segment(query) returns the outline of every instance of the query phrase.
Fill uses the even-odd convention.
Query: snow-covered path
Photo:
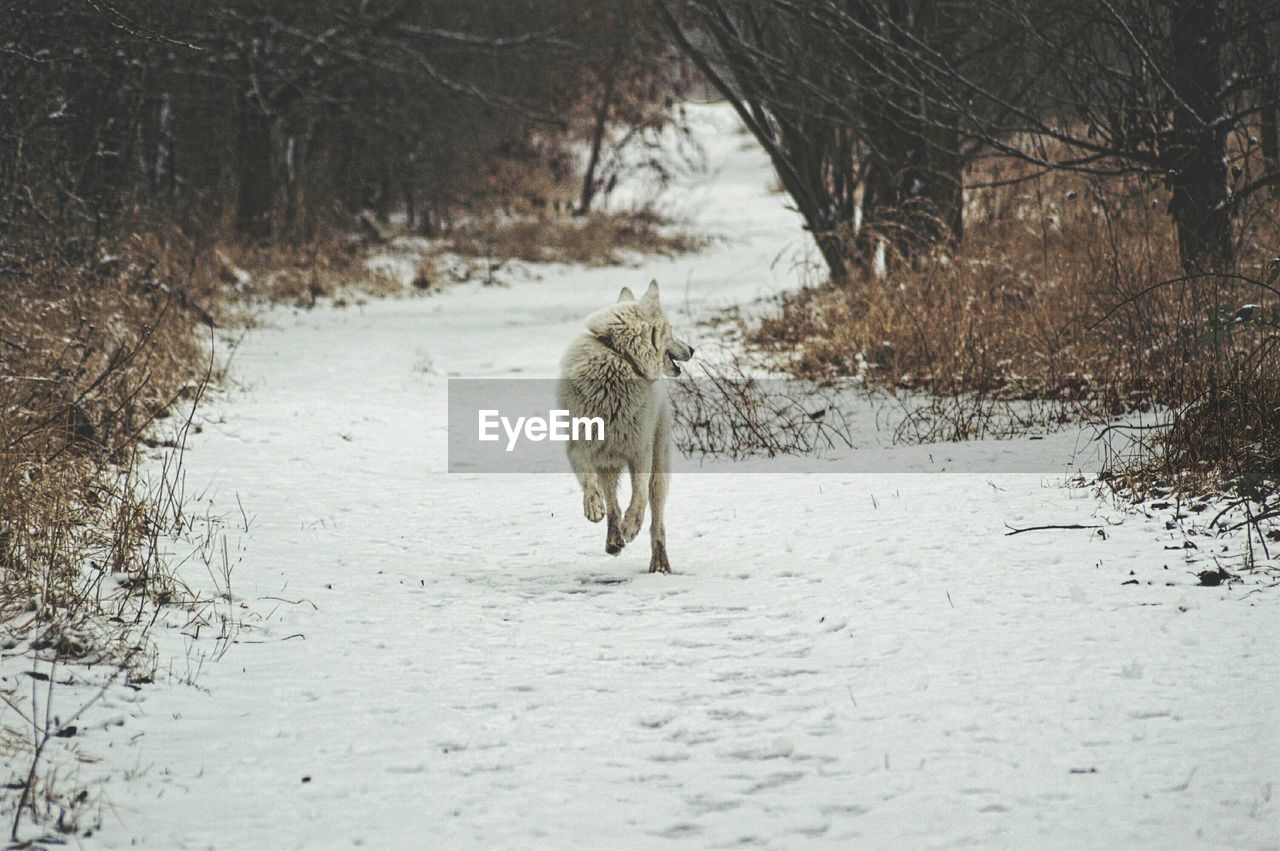
[[[245,339],[232,362],[235,384],[188,453],[188,491],[208,484],[215,511],[252,518],[230,586],[258,617],[220,662],[205,662],[195,688],[173,684],[108,695],[83,726],[124,719],[99,767],[112,808],[90,843],[150,847],[711,847],[725,845],[864,847],[1273,847],[1280,843],[1280,614],[1275,593],[1197,587],[1162,520],[1123,515],[1042,476],[1004,474],[682,475],[673,483],[666,524],[675,576],[648,576],[644,535],[615,560],[603,554],[603,530],[584,521],[572,475],[462,476],[445,473],[445,385],[448,376],[549,375],[584,314],[613,299],[619,286],[659,277],[678,328],[693,332],[690,318],[791,285],[790,259],[806,243],[794,217],[766,189],[768,165],[716,108],[704,108],[711,163],[723,166],[689,196],[701,222],[732,236],[702,256],[649,261],[640,269],[549,272],[510,288],[464,285],[432,298],[379,301],[362,308],[277,315]],[[1100,523],[1114,519],[1105,539],[1087,529],[1005,536],[1004,524]]]

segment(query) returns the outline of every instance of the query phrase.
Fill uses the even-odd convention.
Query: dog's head
[[[589,331],[606,345],[628,358],[642,376],[654,381],[663,375],[675,378],[681,374],[680,362],[688,361],[694,354],[693,347],[675,337],[668,319],[661,305],[657,281],[652,281],[643,297],[637,300],[627,286],[621,290],[617,303],[592,315],[587,321]]]

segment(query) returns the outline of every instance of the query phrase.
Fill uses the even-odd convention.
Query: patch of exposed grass
[[[513,259],[535,263],[569,263],[596,267],[628,264],[631,255],[657,254],[671,256],[698,250],[706,246],[707,239],[677,227],[651,210],[616,213],[593,213],[586,216],[508,219],[481,219],[452,231],[448,236],[452,249],[461,255],[491,258],[501,262]]]
[[[368,268],[364,262],[366,251],[360,244],[333,239],[301,246],[275,245],[266,247],[220,246],[210,257],[220,278],[235,288],[240,298],[263,302],[291,304],[304,307],[314,307],[320,298],[380,297],[403,292],[402,283],[384,270]]]

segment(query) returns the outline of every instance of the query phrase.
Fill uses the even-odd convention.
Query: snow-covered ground
[[[604,530],[585,521],[572,475],[458,475],[445,472],[447,378],[551,375],[584,314],[656,276],[678,330],[701,346],[696,320],[794,285],[809,242],[781,196],[768,193],[769,165],[722,107],[694,108],[712,171],[676,192],[680,205],[719,240],[708,252],[621,269],[544,268],[507,288],[459,284],[434,297],[382,300],[357,308],[272,313],[234,352],[231,382],[186,454],[187,489],[230,520],[235,610],[245,626],[221,660],[205,659],[194,686],[178,683],[209,645],[160,630],[164,659],[157,686],[113,689],[83,717],[80,747],[102,760],[79,770],[83,780],[105,779],[103,827],[83,845],[151,847],[773,847],[1276,847],[1280,841],[1280,597],[1255,583],[1200,588],[1182,536],[1164,517],[1124,513],[1048,474],[928,473],[679,475],[666,511],[673,576],[648,576],[645,534],[615,559],[603,554]],[[1102,524],[1106,527],[1007,534],[1005,525]],[[946,446],[948,458],[985,449]]]

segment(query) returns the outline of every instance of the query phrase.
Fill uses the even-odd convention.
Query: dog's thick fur
[[[608,516],[606,552],[616,556],[639,532],[647,506],[650,510],[651,551],[650,572],[669,573],[663,513],[670,469],[671,408],[662,377],[680,375],[678,363],[692,357],[693,347],[675,338],[659,300],[659,289],[655,280],[639,301],[624,286],[617,303],[587,317],[586,331],[576,339],[563,357],[559,393],[560,405],[574,417],[601,417],[604,422],[604,440],[573,440],[568,445],[568,458],[583,488],[585,516],[594,523]],[[626,513],[621,515],[617,495],[618,483],[623,467],[629,470],[632,491]]]

